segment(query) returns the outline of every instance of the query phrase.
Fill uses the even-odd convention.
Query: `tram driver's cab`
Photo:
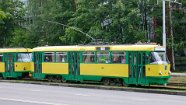
[[[166,55],[165,48],[163,47],[158,46],[154,48],[156,49],[155,50],[149,53],[147,58],[148,58],[146,68],[145,66],[146,70],[146,75],[147,77],[151,77],[166,76],[164,77],[170,76],[170,64],[168,59]]]

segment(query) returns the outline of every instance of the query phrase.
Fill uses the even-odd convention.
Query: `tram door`
[[[35,74],[39,74],[42,73],[42,53],[41,52],[38,52],[34,53],[34,72]]]
[[[68,56],[69,70],[69,76],[71,77],[68,77],[72,80],[78,80],[78,76],[80,75],[80,53],[78,52],[68,52]]]
[[[5,53],[4,55],[5,69],[6,74],[5,72],[6,76],[12,76],[14,71],[14,60],[15,56],[14,58],[14,53]]]
[[[129,84],[136,84],[136,85],[145,83],[145,52],[129,52],[128,54],[129,60],[128,58],[129,68]]]

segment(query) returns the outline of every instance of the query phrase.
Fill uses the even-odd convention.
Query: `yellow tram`
[[[156,45],[91,45],[89,46],[53,46],[39,47],[33,48],[33,56],[32,73],[32,77],[36,79],[47,79],[50,81],[56,81],[54,80],[63,81],[81,81],[79,82],[88,81],[95,81],[104,83],[106,85],[114,84],[125,85],[132,85],[130,84],[139,85],[164,84],[166,84],[170,76],[170,65],[168,60],[166,56],[165,50],[162,46]]]
[[[5,78],[5,79],[8,78],[20,78],[29,76],[29,73],[31,69],[31,64],[30,66],[32,59],[32,54],[31,52],[32,50],[28,48],[1,48],[0,51],[0,77]]]

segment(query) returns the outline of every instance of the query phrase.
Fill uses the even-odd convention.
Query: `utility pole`
[[[172,21],[172,10],[171,3],[176,3],[174,4],[182,5],[182,3],[177,2],[177,0],[172,1],[174,0],[162,0],[163,8],[163,47],[165,47],[165,52],[166,50],[166,25],[165,20],[166,22],[165,17],[165,13],[166,15],[165,10],[165,5],[166,7],[165,2],[168,1],[169,1],[169,5],[170,11],[169,10],[170,20],[170,27],[171,33],[170,31],[171,36],[171,40],[172,48],[171,46],[172,58],[172,66],[173,64],[172,68],[173,66],[173,70],[175,70],[175,66],[174,51],[173,47],[174,45],[173,36]]]
[[[174,38],[173,33],[172,20],[172,9],[171,2],[169,2],[169,14],[170,28],[171,42],[171,51],[172,65],[172,69],[175,70],[175,63],[174,50],[174,40],[173,36]]]
[[[177,4],[182,5],[181,3],[177,2],[177,0],[172,1],[174,0],[162,0],[162,4],[163,8],[162,7],[163,17],[163,48],[164,46],[166,50],[166,22],[165,17],[166,19],[165,14],[166,16],[165,9],[166,3],[164,2],[168,1],[172,3],[173,3]]]
[[[165,17],[165,0],[162,0],[162,4],[163,8],[162,13],[163,11],[163,46],[165,49],[166,52],[166,24],[165,20],[166,22]]]
[[[171,3],[178,4],[178,5],[182,5],[182,4],[178,2],[176,0],[172,2],[169,2],[169,9],[170,23],[170,32],[171,38],[171,42],[172,48],[171,46],[172,58],[172,67],[174,71],[175,69],[175,63],[174,50],[174,38],[173,33],[172,20],[172,8]]]

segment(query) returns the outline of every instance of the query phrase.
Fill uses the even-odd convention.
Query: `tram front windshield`
[[[165,52],[151,52],[150,63],[155,64],[169,64],[169,62]]]

